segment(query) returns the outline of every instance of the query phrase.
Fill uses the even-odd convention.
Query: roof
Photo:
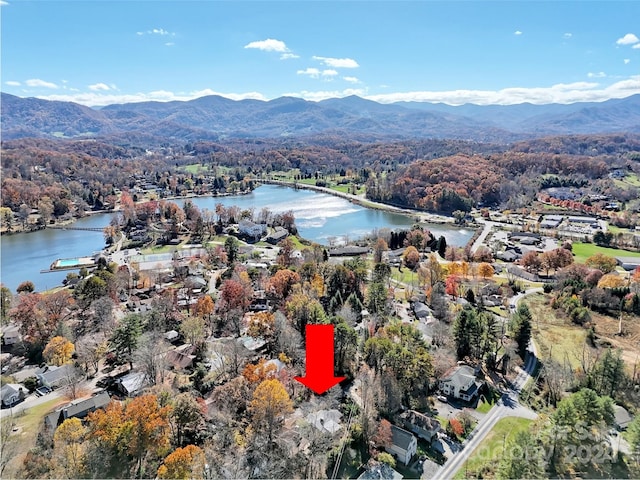
[[[83,417],[88,413],[97,409],[106,407],[109,403],[111,399],[107,392],[103,392],[88,399],[86,399],[72,404],[62,409],[65,418],[78,417]]]
[[[196,356],[181,351],[175,350],[169,350],[166,355],[167,361],[171,363],[174,368],[179,369],[183,369],[191,367]]]
[[[632,418],[628,411],[623,407],[619,405],[615,405],[614,408],[615,422],[618,426],[622,428],[626,428],[632,420]]]
[[[475,384],[476,377],[474,369],[467,365],[460,365],[446,372],[441,381],[445,383],[450,383],[459,390],[464,390],[469,387],[470,382]]]
[[[374,480],[400,480],[404,477],[387,464],[380,462],[376,462],[376,464],[372,465],[361,474],[357,479]]]
[[[343,414],[337,410],[333,409],[331,410],[320,410],[310,414],[306,417],[307,421],[319,430],[323,432],[334,433],[340,429],[341,427],[340,419]]]
[[[21,390],[25,390],[23,386],[18,384],[4,384],[0,390],[2,402],[10,398]]]
[[[147,375],[143,372],[132,372],[123,377],[118,382],[127,393],[134,393],[138,391],[147,385]]]
[[[328,255],[333,256],[350,256],[366,254],[370,251],[368,247],[363,247],[351,245],[346,246],[333,248],[328,251]]]
[[[411,424],[425,430],[438,432],[437,431],[441,430],[441,426],[439,422],[434,418],[413,410],[408,410],[400,415],[402,419]]]
[[[414,435],[410,432],[394,425],[391,426],[392,436],[392,441],[393,445],[398,447],[406,451],[414,438]]]
[[[72,374],[73,365],[68,364],[61,366],[50,366],[43,372],[39,374],[40,378],[46,383],[51,385],[56,383],[62,380],[68,375]]]

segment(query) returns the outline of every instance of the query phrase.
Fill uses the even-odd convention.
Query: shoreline
[[[358,196],[318,186],[278,180],[252,178],[258,185],[267,184],[296,189],[304,189],[332,195],[346,200],[361,207],[409,216],[416,217],[419,222],[444,225],[454,225],[453,217],[396,206],[368,200]],[[104,210],[88,211],[81,217],[75,217],[69,220],[58,221],[53,224],[27,230],[21,230],[8,232],[4,230],[0,230],[0,236],[10,235],[27,234],[47,229],[52,227],[57,228],[72,225],[81,219],[90,216],[102,214],[112,214],[120,211],[119,206],[111,210]],[[252,190],[235,193],[211,194],[191,194],[183,196],[176,196],[166,197],[158,200],[172,201],[193,198],[202,198],[229,197],[247,195],[253,192]]]

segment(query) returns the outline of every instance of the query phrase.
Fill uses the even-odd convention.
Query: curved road
[[[537,366],[537,352],[534,344],[531,340],[528,350],[525,364],[508,390],[504,392],[501,398],[483,419],[479,423],[462,445],[462,449],[451,457],[441,468],[433,478],[438,479],[449,479],[454,477],[459,470],[482,442],[486,436],[500,419],[512,416],[533,419],[537,418],[537,414],[529,408],[519,404],[518,399],[519,394],[526,383],[534,372]],[[515,308],[521,299],[528,295],[542,292],[542,288],[532,288],[512,298],[510,304]]]

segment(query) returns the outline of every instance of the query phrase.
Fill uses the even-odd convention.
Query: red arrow
[[[334,377],[334,325],[306,325],[306,377],[295,377],[293,378],[303,384],[318,394],[322,394],[347,377]]]

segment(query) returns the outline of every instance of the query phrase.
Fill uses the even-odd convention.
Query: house
[[[266,234],[267,228],[266,224],[257,224],[253,222],[246,220],[241,220],[238,225],[238,230],[239,236],[255,242],[260,240],[260,238]]]
[[[342,413],[337,410],[334,409],[330,410],[319,410],[319,411],[310,413],[306,418],[308,422],[323,433],[330,433],[332,434],[338,431],[342,426],[340,420]]]
[[[289,232],[285,229],[282,227],[275,227],[275,228],[274,232],[273,232],[266,237],[266,241],[271,244],[275,245],[288,236]]]
[[[167,331],[164,335],[164,338],[171,343],[176,342],[179,338],[179,334],[180,333],[175,330],[169,330],[171,331]]]
[[[615,257],[619,265],[626,271],[630,271],[634,270],[640,266],[640,258],[636,257],[627,257],[619,256]]]
[[[110,403],[111,399],[107,392],[102,392],[92,397],[84,400],[75,402],[61,409],[64,419],[71,418],[84,418],[90,413],[98,409],[103,409]]]
[[[619,405],[615,405],[614,408],[615,425],[618,430],[622,431],[626,430],[628,426],[632,421],[633,419],[627,410],[623,407]]]
[[[195,345],[187,344],[179,347],[173,350],[169,350],[166,354],[166,358],[171,367],[177,370],[183,370],[192,368],[196,355],[192,354],[196,351]]]
[[[13,345],[21,341],[21,337],[18,325],[10,324],[2,328],[2,344],[6,346]]]
[[[84,418],[90,413],[98,409],[103,409],[110,403],[111,399],[107,392],[102,392],[90,398],[74,402],[68,405],[46,415],[44,420],[45,426],[53,432],[62,422],[69,418]]]
[[[391,426],[392,438],[391,445],[384,448],[387,452],[395,456],[398,460],[406,465],[410,463],[412,457],[416,454],[417,448],[417,438],[410,432],[394,425]]]
[[[143,389],[149,384],[147,376],[144,372],[131,372],[118,380],[118,389],[125,395],[130,397],[138,394]]]
[[[40,373],[36,374],[36,377],[40,386],[48,387],[53,389],[62,386],[67,382],[74,379],[75,375],[74,368],[70,363],[62,366],[48,366]]]
[[[352,245],[345,245],[347,246],[331,248],[328,252],[328,256],[356,256],[365,255],[369,253],[369,247],[363,247]]]
[[[476,377],[476,372],[473,367],[466,365],[460,365],[448,371],[439,382],[439,387],[443,394],[451,396],[457,399],[469,402],[474,400],[479,395],[479,391],[484,382],[478,381]]]
[[[4,384],[0,390],[1,394],[1,401],[3,407],[10,407],[21,401],[26,397],[26,393],[25,389],[22,385],[14,384]]]
[[[400,418],[405,428],[430,443],[437,437],[438,432],[442,430],[439,422],[434,418],[413,410],[409,410],[400,414]]]
[[[358,479],[369,480],[400,480],[404,477],[402,475],[387,464],[380,462],[376,462],[370,461],[365,471],[361,475],[357,477]]]

